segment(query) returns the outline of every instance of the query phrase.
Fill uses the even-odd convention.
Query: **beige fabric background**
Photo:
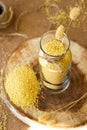
[[[31,38],[40,36],[49,29],[50,24],[48,20],[47,19],[46,15],[44,11],[37,10],[39,7],[43,5],[44,1],[45,0],[1,0],[8,6],[12,6],[14,12],[14,16],[12,24],[6,29],[2,30],[0,30],[0,36],[4,35],[8,33],[12,33],[16,32],[20,33],[25,34],[27,35],[29,39]],[[0,38],[0,59],[1,57],[0,63],[0,67],[3,67],[3,65],[5,62],[7,58],[16,47],[26,40],[28,40],[23,37],[16,36],[18,37],[13,36],[15,37],[8,37]],[[10,130],[28,130],[28,126],[24,124],[15,117],[14,116],[8,109],[5,105],[5,109],[7,110],[8,114],[8,120],[7,129]],[[70,31],[69,36],[70,34],[70,39],[71,39],[77,42],[81,45],[87,48],[87,32],[83,32],[81,28],[77,29],[72,29],[71,27]],[[16,31],[16,26],[18,17],[23,11],[24,15],[21,17],[20,17],[17,30]],[[63,4],[68,3],[69,0],[67,0],[63,2],[65,3]],[[86,26],[84,23],[80,26]],[[3,52],[2,50],[3,47]],[[35,11],[36,10],[38,11]]]

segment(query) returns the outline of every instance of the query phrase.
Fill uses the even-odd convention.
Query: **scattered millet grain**
[[[1,88],[1,74],[0,76],[0,130],[7,130],[7,113],[5,109],[4,111],[4,105],[3,98],[1,92],[2,91]]]
[[[69,24],[70,20],[69,14],[72,9],[73,8],[75,7],[79,7],[80,9],[80,13],[81,13],[80,17],[76,17],[78,18],[72,22],[71,27],[72,28],[76,29],[81,28],[83,32],[87,32],[87,27],[86,29],[87,21],[87,4],[86,0],[80,0],[76,1],[73,3],[73,7],[72,6],[70,3],[63,9],[62,7],[61,9],[61,5],[60,7],[61,3],[65,0],[61,0],[61,2],[60,2],[57,0],[56,1],[55,3],[55,0],[45,0],[45,9],[49,22],[56,28],[62,24],[63,25],[67,28],[68,24]],[[57,5],[58,9],[57,12],[53,15],[52,16],[51,9],[51,5],[54,4],[55,4],[55,8]]]

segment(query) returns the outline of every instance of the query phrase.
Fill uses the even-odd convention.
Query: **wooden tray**
[[[64,92],[60,94],[53,94],[48,91],[47,92],[44,88],[43,91],[43,96],[40,96],[39,99],[38,107],[40,111],[49,113],[54,112],[57,117],[58,121],[55,123],[57,123],[57,127],[62,129],[63,128],[67,128],[72,129],[70,128],[80,129],[86,127],[87,121],[87,100],[86,98],[82,99],[81,98],[87,91],[87,49],[84,48],[78,44],[72,41],[71,42],[72,60],[72,64],[70,77],[71,81],[69,88]],[[8,61],[6,70],[7,72],[9,71],[17,65],[23,64],[27,64],[33,66],[34,69],[37,73],[38,69],[38,58],[39,48],[40,38],[36,38],[27,41],[19,46],[13,53]],[[72,107],[63,107],[66,106],[73,101],[75,101],[80,98],[80,101],[76,102]],[[48,124],[52,125],[52,122]],[[60,109],[61,108],[63,109]]]

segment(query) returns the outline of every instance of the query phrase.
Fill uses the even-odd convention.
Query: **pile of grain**
[[[19,66],[10,71],[6,77],[5,85],[5,89],[10,99],[13,103],[19,107],[24,108],[22,109],[33,106],[37,101],[39,92],[40,92],[40,88],[39,83],[33,70],[29,67],[25,65],[26,66]]]

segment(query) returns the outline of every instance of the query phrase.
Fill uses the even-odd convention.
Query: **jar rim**
[[[56,56],[48,54],[47,53],[43,48],[41,42],[44,37],[48,34],[51,33],[55,33],[56,31],[57,30],[52,30],[50,31],[49,31],[43,34],[40,40],[40,48],[44,53],[46,55],[52,58],[56,58],[64,56],[66,54],[70,47],[70,40],[67,35],[67,34],[64,33],[64,37],[66,37],[68,41],[68,46],[67,47],[62,54],[54,55]],[[55,40],[57,40],[56,38]],[[54,39],[53,38],[53,40],[54,40]]]

